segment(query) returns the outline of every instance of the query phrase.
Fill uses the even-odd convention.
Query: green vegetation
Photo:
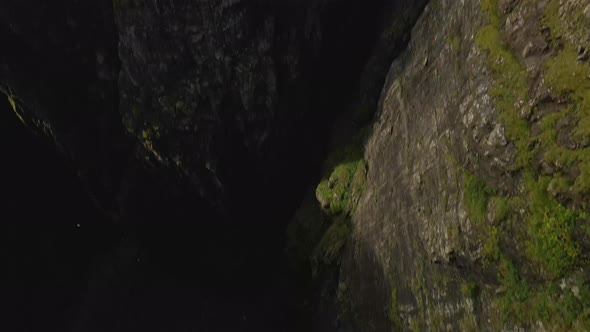
[[[463,282],[461,286],[461,292],[464,298],[472,299],[476,299],[479,295],[481,290],[479,286],[476,283],[472,282]]]
[[[576,114],[578,120],[578,124],[574,132],[577,137],[590,138],[590,66],[586,63],[578,63],[577,58],[577,53],[572,44],[567,44],[555,57],[548,60],[545,66],[545,78],[548,85],[552,87],[559,93],[563,95],[568,96],[573,106],[570,110]]]
[[[542,21],[543,25],[550,28],[552,39],[556,40],[562,37],[563,32],[561,20],[559,17],[559,9],[560,5],[558,0],[550,0],[547,4],[545,10],[545,14]]]
[[[557,92],[569,98],[569,106],[560,112],[560,117],[572,116],[576,119],[576,124],[572,131],[572,140],[586,146],[590,141],[590,64],[577,62],[577,53],[572,45],[567,44],[555,57],[548,60],[545,66],[545,78],[547,83]],[[590,148],[586,147],[576,150],[569,150],[557,145],[555,131],[551,131],[545,143],[546,148],[545,159],[559,167],[568,168],[573,166],[577,167],[579,174],[573,185],[574,191],[578,194],[586,195],[590,193]],[[587,204],[581,207],[587,208]]]
[[[395,330],[401,330],[402,326],[402,322],[399,310],[397,295],[397,291],[395,287],[391,288],[390,301],[387,313],[388,313],[388,317],[393,326]]]
[[[560,40],[567,34],[577,39],[580,39],[587,36],[587,32],[590,28],[590,20],[588,20],[584,13],[584,9],[587,4],[581,1],[576,4],[568,6],[564,6],[560,5],[560,0],[549,0],[545,8],[545,11],[542,24],[550,29],[554,47],[559,45]],[[563,11],[564,10],[560,18],[560,7]]]
[[[519,110],[515,105],[522,107],[529,107],[525,101],[527,97],[527,73],[518,60],[503,44],[499,26],[500,21],[495,11],[495,1],[488,0],[482,2],[482,7],[486,13],[489,13],[491,23],[480,30],[476,37],[476,45],[488,53],[487,65],[492,69],[495,80],[489,92],[494,99],[500,122],[504,125],[507,137],[517,146],[517,167],[521,168],[526,166],[532,158],[532,153],[529,149],[530,124],[519,116]]]
[[[453,35],[455,36],[448,36],[447,39],[446,43],[454,50],[457,51],[460,49],[461,45],[461,38],[457,35]]]
[[[355,136],[349,139],[348,143],[337,148],[328,155],[324,163],[324,176],[316,188],[315,192],[317,200],[315,204],[319,203],[322,212],[330,225],[318,245],[315,256],[322,257],[324,262],[334,262],[351,233],[350,216],[354,210],[365,188],[366,182],[367,164],[364,158],[364,145],[370,129],[370,125],[360,128]],[[364,124],[371,120],[370,112],[364,109],[353,113],[355,121],[364,121],[356,123]]]
[[[553,279],[564,275],[573,268],[579,255],[578,246],[573,239],[574,228],[579,217],[578,213],[566,208],[550,197],[547,191],[551,178],[543,177],[536,179],[528,173],[525,177],[525,184],[529,197],[529,208],[527,254],[533,262],[537,263],[546,276]]]
[[[590,65],[577,62],[578,54],[573,46],[566,43],[557,54],[545,63],[545,82],[557,93],[567,98],[569,104],[559,111],[542,116],[539,122],[539,131],[533,136],[528,122],[518,116],[519,107],[529,107],[526,102],[528,93],[526,72],[517,59],[503,44],[500,24],[505,20],[497,13],[497,1],[485,0],[481,4],[482,12],[489,17],[489,24],[481,29],[476,37],[477,46],[488,53],[487,64],[493,72],[495,81],[489,90],[499,114],[499,120],[505,126],[507,135],[517,148],[516,170],[521,170],[525,200],[521,201],[499,197],[491,197],[492,191],[475,178],[469,177],[465,180],[466,207],[471,218],[480,221],[488,208],[493,208],[494,223],[511,219],[516,227],[524,228],[524,237],[511,239],[525,245],[524,256],[519,261],[519,266],[526,267],[527,275],[523,275],[510,258],[513,254],[501,251],[497,243],[502,240],[499,228],[491,227],[484,247],[484,256],[495,258],[502,294],[497,303],[507,320],[517,324],[529,324],[540,320],[548,324],[551,329],[566,330],[587,325],[590,320],[588,309],[590,300],[575,294],[567,288],[559,287],[559,279],[571,275],[581,263],[580,243],[575,229],[584,229],[587,217],[583,211],[566,207],[556,199],[558,195],[573,192],[579,196],[590,192],[590,154],[588,148],[570,149],[558,145],[557,139],[560,122],[573,123],[572,139],[581,146],[588,145],[590,138]],[[549,0],[543,23],[550,28],[555,47],[559,45],[560,39],[567,29],[558,17],[559,1]],[[539,156],[557,169],[554,175],[540,176],[533,160]],[[520,217],[510,212],[524,208],[524,223],[515,223]],[[580,282],[576,289],[581,293],[589,292]],[[577,207],[588,208],[588,203],[580,203]]]
[[[499,244],[500,242],[501,232],[498,228],[494,226],[487,227],[487,236],[484,242],[483,247],[483,251],[484,263],[486,266],[493,262],[495,262],[500,258],[501,252]]]
[[[504,197],[498,196],[494,196],[489,199],[489,205],[493,212],[493,218],[494,218],[493,222],[498,223],[496,222],[501,222],[507,219],[510,215],[510,214],[515,208],[514,204],[511,204],[510,200]]]
[[[499,304],[502,311],[506,317],[514,319],[516,318],[516,321],[528,321],[523,317],[527,316],[529,309],[526,304],[526,302],[531,292],[529,285],[520,275],[520,273],[514,264],[508,258],[504,257],[500,262],[498,268],[498,278],[504,295],[500,300]]]
[[[345,120],[351,121],[356,128],[356,134],[350,137],[337,130],[333,133],[332,142],[338,142],[337,146],[330,151],[323,163],[322,178],[316,187],[310,190],[287,228],[287,251],[291,265],[298,279],[299,293],[306,294],[302,301],[308,301],[319,288],[323,289],[325,280],[337,281],[340,269],[340,260],[344,249],[349,241],[353,228],[351,216],[365,188],[366,182],[367,164],[364,158],[364,146],[372,128],[373,112],[367,108],[361,108],[343,115]],[[339,287],[336,297],[340,315],[353,318],[357,314],[351,309],[354,304],[347,295],[348,289]],[[300,301],[302,315],[309,318],[309,304],[303,306]]]
[[[589,312],[583,308],[590,307],[590,291],[580,275],[576,275],[571,284],[567,285],[560,281],[550,282],[543,285],[532,286],[525,280],[512,262],[507,259],[503,259],[499,267],[498,279],[501,283],[501,289],[505,295],[500,299],[499,308],[504,314],[507,321],[514,323],[521,323],[543,321],[550,330],[560,331],[573,330],[586,330],[590,327]]]
[[[492,190],[489,186],[479,178],[470,174],[465,174],[464,186],[463,190],[464,190],[466,210],[469,216],[474,222],[483,223],[486,219],[488,203]]]
[[[12,92],[10,88],[7,90],[1,87],[0,88],[0,92],[4,94],[7,97],[9,105],[19,120],[25,125],[26,125],[26,123],[24,119],[20,113],[19,113],[16,102],[15,97]]]
[[[318,186],[316,190],[316,195],[322,206],[329,215],[336,215],[346,214],[353,210],[354,205],[357,201],[357,196],[361,193],[364,186],[364,178],[366,170],[366,163],[362,160],[344,162],[335,167],[333,171],[328,178],[323,179]]]
[[[496,192],[479,178],[465,172],[463,185],[464,201],[466,211],[470,219],[474,222],[474,226],[485,236],[483,247],[484,264],[487,265],[498,260],[501,254],[499,244],[501,236],[501,230],[495,225],[491,225],[487,220],[488,210],[488,206],[494,207],[494,216],[500,214],[500,218],[496,217],[499,222],[507,217],[509,210],[507,199],[499,196],[491,196]]]
[[[482,13],[488,17],[491,25],[497,28],[500,26],[500,18],[498,14],[497,7],[497,0],[482,0],[480,5]]]

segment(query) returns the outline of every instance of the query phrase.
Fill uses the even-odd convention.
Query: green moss
[[[590,64],[577,62],[577,53],[573,46],[566,43],[563,49],[554,57],[548,60],[545,65],[545,77],[547,84],[558,93],[567,97],[570,105],[560,113],[573,115],[577,121],[576,125],[572,132],[574,141],[587,143],[590,139]],[[559,147],[553,140],[548,146],[545,155],[545,159],[561,167],[569,167],[577,165],[580,175],[575,182],[575,190],[579,193],[586,194],[590,192],[590,152],[587,148],[574,151]]]
[[[479,178],[470,174],[465,174],[464,184],[463,188],[464,192],[464,201],[468,215],[474,222],[483,223],[486,219],[488,203],[490,195],[493,191],[489,186]]]
[[[551,142],[548,146],[544,154],[544,160],[556,166],[561,169],[569,169],[580,161],[585,161],[587,153],[587,150],[580,150],[576,151],[567,149],[559,146],[554,142]]]
[[[503,280],[506,284],[505,294],[499,303],[504,315],[504,320],[513,323],[531,327],[539,321],[544,322],[545,328],[552,331],[586,330],[590,323],[590,318],[585,308],[589,307],[590,295],[588,288],[578,276],[573,286],[577,289],[578,297],[570,287],[560,288],[561,281],[551,282],[535,288],[528,285],[519,277],[518,272],[512,264],[510,275],[512,275]]]
[[[483,248],[483,253],[484,261],[485,265],[489,265],[490,263],[495,262],[500,258],[501,252],[499,245],[502,232],[498,228],[494,226],[490,226],[487,230],[487,235],[484,241]]]
[[[519,321],[527,321],[526,317],[529,310],[526,305],[526,302],[530,295],[531,290],[527,282],[520,275],[520,273],[514,264],[508,258],[504,257],[500,262],[498,269],[498,279],[504,292],[504,296],[500,300],[501,309],[506,316]]]
[[[504,46],[496,20],[498,16],[490,15],[492,23],[482,28],[476,36],[476,45],[487,52],[487,64],[492,70],[494,74],[494,82],[489,91],[495,102],[496,109],[499,113],[498,119],[505,127],[507,137],[516,145],[518,151],[517,158],[517,167],[525,167],[533,157],[529,148],[530,126],[527,121],[519,117],[519,107],[529,107],[525,102],[528,92],[526,71],[512,53]],[[487,8],[495,1],[484,1],[481,6],[486,8],[484,12],[491,12]]]
[[[508,198],[499,196],[495,196],[490,199],[490,205],[493,210],[494,222],[500,222],[506,220],[510,215],[512,211],[512,207],[510,206],[510,202]]]
[[[556,174],[550,182],[548,186],[548,192],[550,193],[563,194],[569,191],[570,188],[572,187],[573,183],[572,181],[559,175],[560,174]]]
[[[542,263],[543,267],[550,275],[555,277],[564,275],[573,268],[579,255],[579,249],[577,244],[573,239],[573,235],[574,227],[578,217],[576,212],[565,208],[559,205],[553,211],[545,211],[542,217],[532,217],[529,232],[531,239],[529,243],[529,254]]]
[[[525,178],[525,185],[529,194],[529,205],[527,254],[530,259],[538,264],[548,277],[553,278],[562,276],[573,268],[579,255],[578,246],[573,238],[574,228],[579,217],[578,213],[564,207],[552,198],[547,191],[551,178],[546,176],[535,180],[529,173]]]
[[[590,66],[586,63],[578,63],[577,58],[577,52],[572,44],[566,44],[563,50],[559,52],[556,56],[548,60],[545,65],[545,78],[547,83],[557,92],[563,95],[568,96],[573,106],[573,111],[578,119],[578,123],[573,135],[584,138],[590,138]]]
[[[580,163],[578,167],[580,174],[576,179],[574,184],[574,188],[577,192],[581,194],[586,195],[590,194],[590,163],[586,161],[587,162]]]
[[[545,78],[547,83],[559,93],[572,96],[578,99],[583,100],[589,97],[588,92],[590,88],[590,66],[585,63],[578,63],[577,58],[577,52],[572,44],[567,44],[556,56],[549,59],[545,65]]]
[[[18,110],[16,101],[15,97],[10,88],[8,88],[8,90],[3,89],[5,88],[0,87],[0,92],[4,94],[7,98],[10,107],[19,120],[20,121],[25,125],[26,125],[26,123],[24,119]]]
[[[498,14],[497,7],[497,0],[482,0],[480,5],[482,13],[489,18],[491,26],[498,27],[500,23],[500,18]]]
[[[577,63],[577,53],[572,45],[566,44],[563,50],[545,64],[545,78],[547,83],[557,92],[569,98],[569,106],[560,113],[574,115],[577,121],[573,134],[574,141],[585,142],[590,141],[590,65]],[[590,194],[590,152],[588,148],[573,151],[557,146],[554,138],[550,142],[544,155],[546,160],[560,167],[571,167],[576,165],[580,173],[574,184],[574,188],[578,194]]]
[[[464,202],[467,214],[471,220],[475,223],[475,227],[481,232],[484,239],[483,244],[483,251],[484,263],[487,265],[498,260],[501,253],[499,245],[502,232],[497,226],[492,226],[487,222],[488,206],[492,207],[498,211],[494,211],[494,215],[501,214],[495,219],[502,220],[507,217],[509,210],[507,200],[499,197],[491,197],[495,191],[479,178],[473,175],[465,173],[464,178],[463,186],[464,196]]]
[[[455,36],[451,36],[447,37],[446,43],[454,50],[457,51],[460,49],[461,45],[461,38],[457,35],[453,35]]]
[[[461,292],[464,298],[474,299],[478,297],[480,293],[481,289],[480,288],[476,283],[472,282],[463,282],[461,286]]]
[[[399,310],[397,294],[397,292],[396,288],[392,288],[391,291],[390,296],[390,300],[388,309],[387,314],[388,312],[388,317],[393,326],[396,331],[401,330],[402,326],[402,321],[401,316]]]
[[[332,264],[336,262],[352,231],[351,223],[346,217],[338,217],[327,230],[322,237],[315,250],[315,255],[316,259],[321,259],[326,264]]]
[[[466,313],[459,321],[459,330],[463,332],[475,332],[479,331],[478,327],[474,318],[472,314],[471,314]],[[439,329],[436,331],[442,331],[445,329]]]
[[[541,116],[537,135],[532,136],[529,123],[518,116],[519,108],[528,107],[527,73],[518,60],[502,42],[501,24],[504,20],[498,13],[496,0],[482,0],[481,5],[482,13],[489,18],[489,24],[481,29],[476,36],[476,45],[487,53],[487,65],[492,71],[495,80],[489,92],[493,98],[500,122],[505,126],[507,135],[517,148],[517,170],[521,170],[523,182],[522,191],[526,200],[519,200],[491,197],[488,192],[489,208],[493,208],[494,222],[505,220],[518,230],[517,237],[509,240],[517,243],[517,248],[524,244],[524,257],[519,255],[519,264],[527,273],[525,278],[509,257],[515,254],[497,249],[503,238],[500,225],[489,228],[484,246],[484,256],[501,257],[498,264],[498,277],[503,295],[497,301],[507,320],[524,326],[541,321],[551,330],[581,330],[588,322],[588,306],[583,297],[576,297],[567,289],[561,290],[557,283],[563,278],[572,275],[583,262],[580,254],[579,230],[587,229],[585,213],[565,206],[556,200],[560,194],[577,194],[578,207],[589,208],[584,198],[590,191],[590,148],[579,148],[574,150],[560,146],[557,141],[558,134],[571,129],[573,141],[583,147],[590,141],[590,65],[578,62],[576,48],[560,38],[566,34],[571,35],[587,30],[579,29],[579,13],[569,13],[573,22],[560,22],[558,11],[560,7],[558,0],[549,0],[543,23],[550,28],[555,46],[562,45],[556,56],[549,59],[544,66],[545,82],[555,93],[567,98],[568,104],[559,111]],[[470,214],[481,216],[485,196],[472,189],[474,203],[466,204]],[[558,168],[553,176],[539,176],[537,169],[540,157]],[[524,223],[518,223],[520,214],[510,212],[524,209]]]
[[[553,45],[557,46],[562,38],[567,34],[576,38],[577,39],[581,39],[587,35],[587,32],[590,27],[590,22],[584,13],[585,4],[582,0],[576,4],[568,6],[561,5],[559,0],[549,0],[545,8],[544,16],[542,22],[544,26],[549,28],[551,33],[551,37],[553,40]],[[560,18],[560,11],[565,10],[563,14]]]
[[[555,39],[561,38],[563,31],[562,23],[559,17],[559,9],[560,7],[559,0],[549,0],[545,8],[544,16],[542,22],[544,26],[550,28],[552,38]]]
[[[328,178],[323,179],[318,186],[316,190],[316,196],[326,212],[332,215],[348,214],[352,211],[356,197],[361,193],[364,186],[364,175],[366,171],[366,163],[362,160],[351,161],[340,164],[336,166]]]

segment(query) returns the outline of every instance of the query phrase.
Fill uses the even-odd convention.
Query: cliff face
[[[205,327],[213,321],[226,330],[264,326],[274,331],[287,327],[321,331],[589,329],[590,277],[588,273],[590,177],[590,8],[589,0],[431,0],[424,10],[425,1],[220,1],[150,1],[126,0],[87,2],[61,0],[52,2],[7,0],[0,4],[0,34],[8,47],[0,55],[0,87],[20,121],[51,138],[85,182],[95,204],[128,236],[98,256],[75,326],[85,331],[102,319],[100,313],[112,303],[155,315],[163,330],[173,321]],[[142,290],[125,298],[116,291],[102,292],[106,285],[153,285],[164,280],[195,291],[147,295],[164,301],[146,309]],[[292,274],[286,276],[282,253],[284,226],[309,185],[321,174],[321,181],[308,192],[288,227],[287,244]],[[109,310],[107,326],[137,326],[134,317]],[[205,317],[167,305],[180,297],[187,303],[202,298],[196,307]]]
[[[360,331],[384,331],[392,329],[432,330],[571,329],[580,330],[588,328],[588,177],[588,99],[590,75],[587,53],[590,1],[455,1],[435,0],[430,2],[412,32],[412,39],[407,49],[392,65],[382,93],[372,134],[366,143],[364,156],[368,169],[364,193],[351,214],[352,234],[341,260],[339,288]]]
[[[148,155],[155,162],[175,168],[193,182],[206,199],[221,204],[224,188],[250,177],[261,179],[264,154],[276,152],[276,147],[269,146],[269,137],[278,137],[278,129],[289,130],[287,124],[297,120],[307,104],[296,101],[306,97],[301,85],[304,81],[305,44],[312,41],[318,29],[317,22],[305,19],[307,3],[292,9],[296,15],[289,17],[289,22],[281,22],[272,7],[261,2],[229,1],[188,2],[184,1],[162,2],[115,1],[114,7],[119,33],[119,53],[122,64],[119,80],[120,110],[126,129],[140,141]]]

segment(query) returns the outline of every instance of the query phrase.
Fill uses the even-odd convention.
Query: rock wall
[[[586,32],[590,22],[587,1],[455,1],[436,0],[430,2],[413,30],[409,47],[392,65],[382,93],[372,134],[364,147],[368,170],[366,188],[352,216],[352,235],[342,258],[339,286],[359,331],[414,330],[445,330],[584,329],[588,328],[587,305],[587,203],[582,203],[586,198],[587,154],[586,127],[589,65],[586,61]]]
[[[224,188],[229,183],[234,184],[248,173],[258,173],[264,149],[268,149],[268,138],[276,134],[275,129],[285,126],[286,119],[296,119],[298,110],[279,109],[279,99],[289,99],[288,93],[279,93],[301,82],[303,68],[301,62],[304,58],[305,22],[280,24],[271,7],[261,2],[229,1],[192,2],[188,1],[159,2],[116,1],[114,5],[119,33],[119,53],[122,65],[119,81],[120,109],[126,129],[138,139],[153,160],[168,167],[175,167],[193,181],[205,197],[212,201],[221,201]],[[313,34],[317,28],[310,22],[308,34]],[[304,98],[303,92],[289,91],[294,95]]]

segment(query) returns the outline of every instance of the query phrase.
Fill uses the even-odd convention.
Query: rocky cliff
[[[24,125],[50,138],[77,173],[100,213],[122,236],[110,234],[113,244],[85,257],[93,262],[80,299],[68,303],[74,323],[59,325],[78,330],[181,329],[300,331],[481,330],[590,330],[590,277],[588,273],[590,177],[590,2],[586,0],[480,0],[382,1],[325,0],[291,1],[172,1],[108,0],[86,3],[70,0],[52,2],[7,0],[0,4],[0,35],[7,46],[0,56],[0,90],[7,98],[9,108]],[[25,229],[58,244],[61,237],[45,229]],[[136,318],[147,313],[154,318],[144,322]]]
[[[364,154],[355,156],[367,169],[362,195],[355,194],[354,172],[339,177],[339,168],[350,164],[342,163],[334,168],[327,181],[331,190],[326,197],[321,182],[315,193],[325,212],[330,214],[336,200],[344,200],[350,225],[348,242],[342,245],[338,281],[334,294],[357,331],[419,330],[585,330],[589,328],[588,221],[588,102],[590,66],[587,53],[590,2],[586,1],[458,1],[432,0],[411,32],[412,38],[405,52],[393,62],[381,96],[372,132],[364,142]],[[337,187],[346,182],[349,195],[339,195]],[[317,248],[324,251],[325,234]]]

